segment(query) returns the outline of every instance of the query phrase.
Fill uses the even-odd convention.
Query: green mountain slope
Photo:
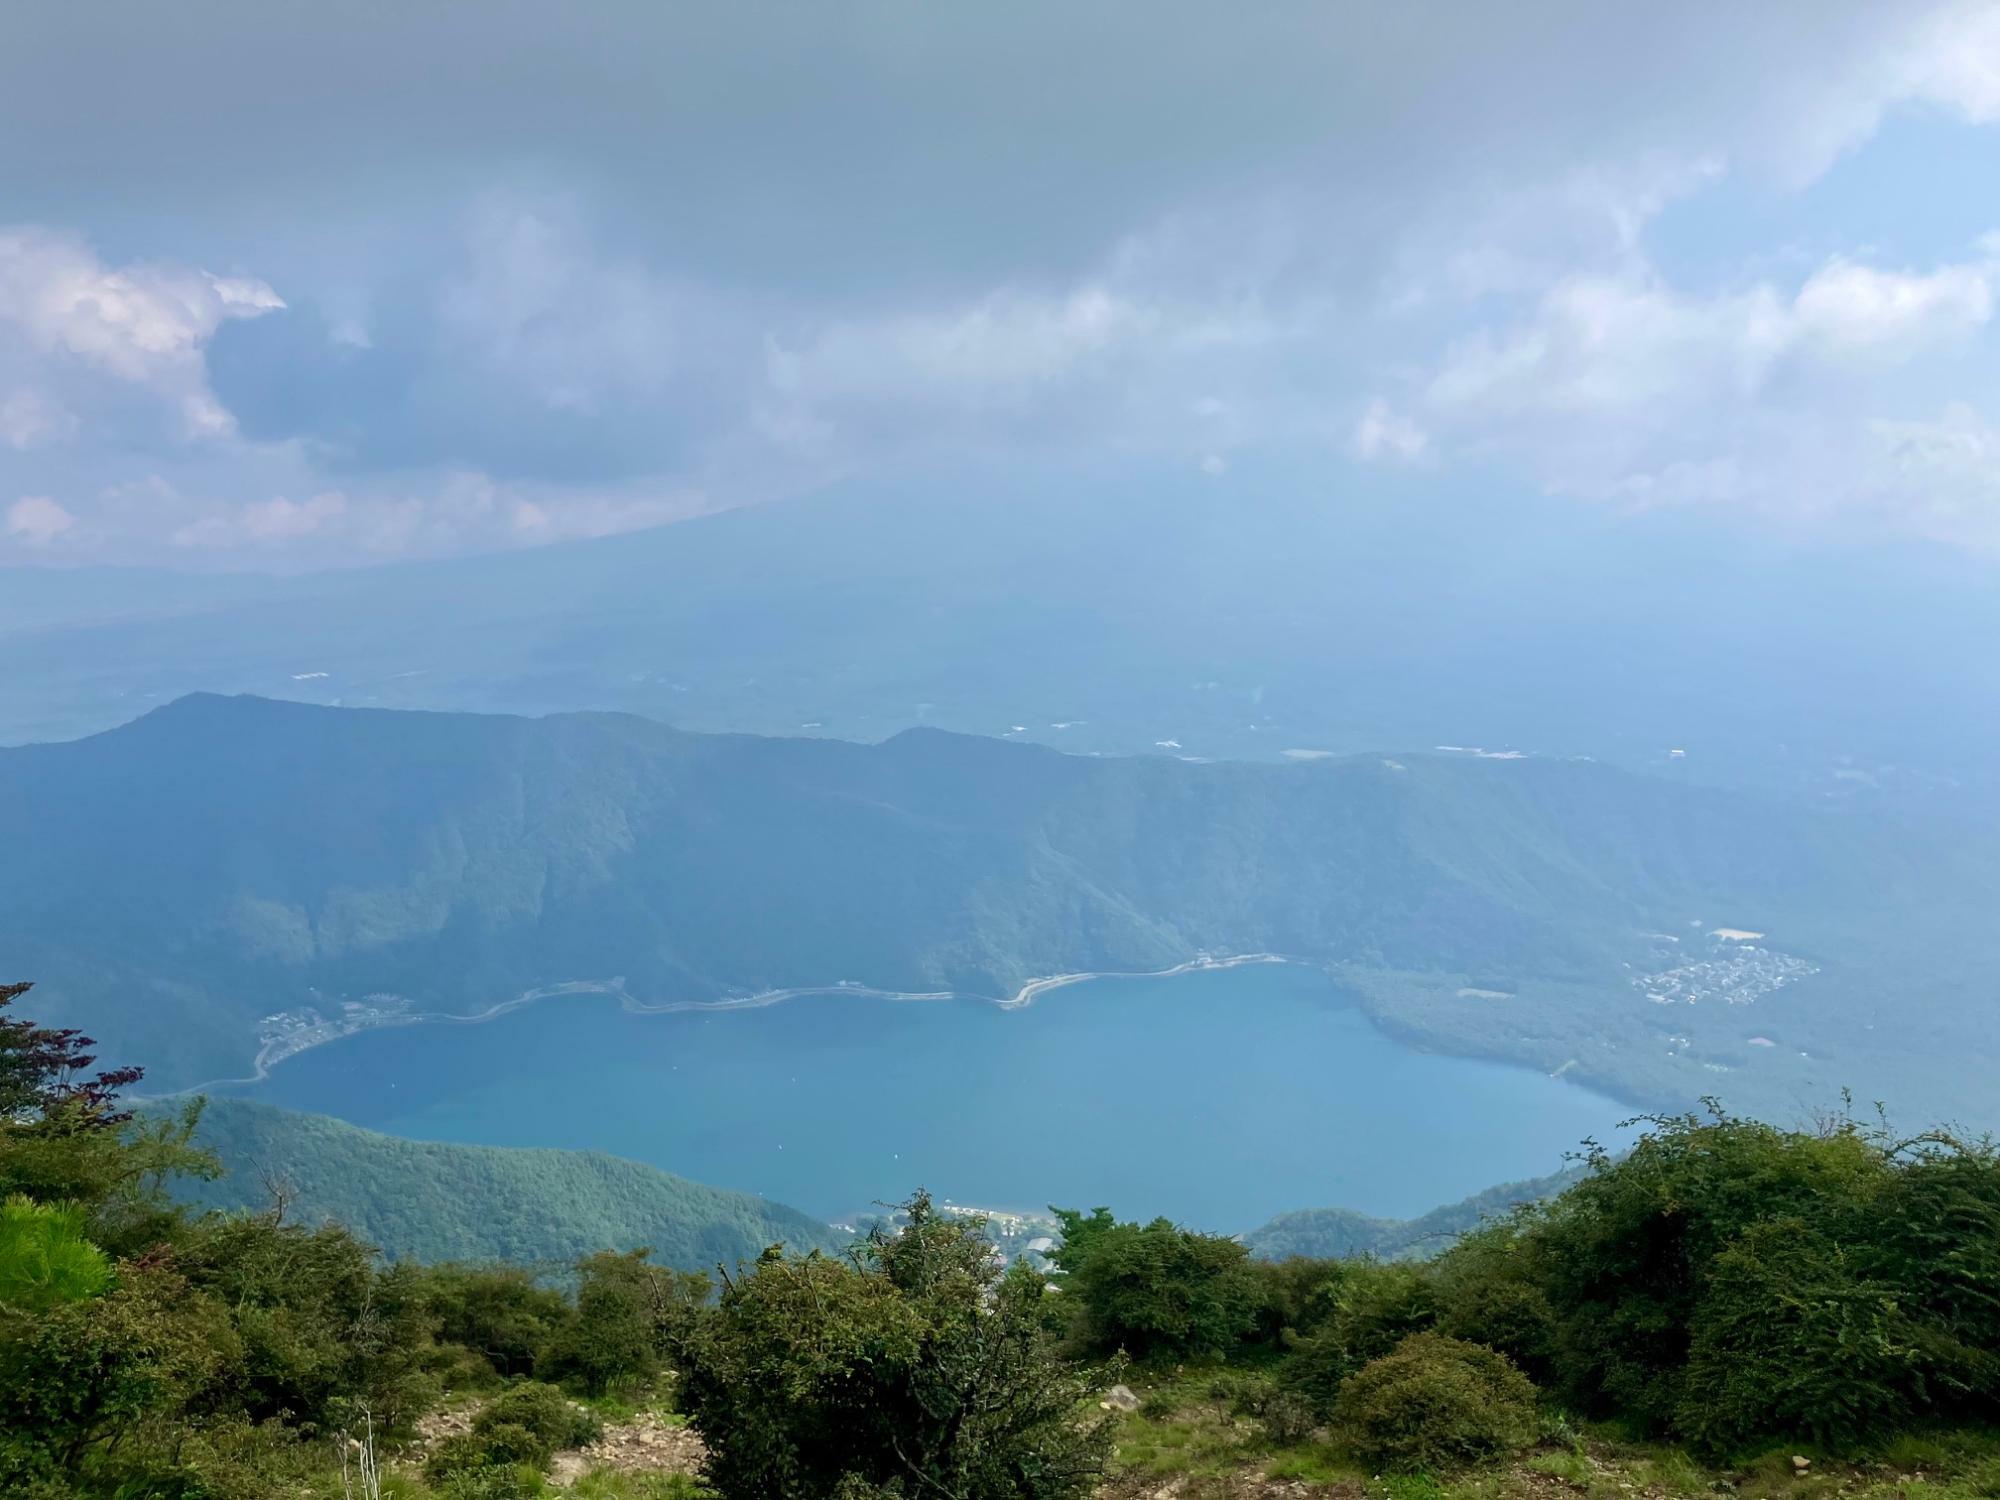
[[[197,1139],[219,1155],[228,1173],[218,1181],[180,1183],[180,1196],[203,1207],[259,1210],[269,1206],[271,1186],[281,1182],[290,1196],[288,1218],[341,1223],[391,1256],[426,1261],[568,1262],[598,1249],[649,1246],[662,1264],[697,1270],[752,1257],[779,1240],[798,1251],[839,1246],[845,1237],[796,1210],[751,1195],[709,1187],[603,1153],[418,1142],[382,1135],[335,1120],[243,1101],[216,1099],[205,1110]]]
[[[1961,1065],[1993,1052],[1989,976],[2000,942],[1987,918],[2000,844],[1976,829],[1887,823],[1851,806],[1821,812],[1668,783],[1582,762],[1397,755],[1267,764],[1067,756],[1037,747],[917,730],[876,745],[687,734],[644,719],[591,713],[541,719],[340,709],[197,695],[86,741],[0,750],[0,954],[52,1014],[86,1023],[115,1054],[148,1058],[156,1087],[248,1073],[263,1032],[342,1022],[346,1006],[471,1014],[546,985],[613,981],[639,1003],[698,1001],[836,982],[1003,997],[1043,974],[1161,969],[1207,952],[1275,951],[1327,966],[1377,1019],[1428,1045],[1560,1068],[1640,1100],[1681,1103],[1722,1086],[1745,1106],[1824,1102],[1841,1083],[1894,1091],[1901,1063],[1948,1055]],[[1705,936],[1716,925],[1771,934],[1769,949]],[[1667,999],[1634,984],[1659,974]]]
[[[1549,1176],[1502,1184],[1411,1219],[1383,1219],[1340,1208],[1308,1209],[1280,1214],[1242,1237],[1255,1256],[1274,1261],[1300,1256],[1313,1258],[1369,1256],[1385,1260],[1428,1257],[1445,1251],[1457,1237],[1516,1206],[1554,1197],[1586,1174],[1579,1168]]]

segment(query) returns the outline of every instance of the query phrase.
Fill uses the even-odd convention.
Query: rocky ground
[[[1915,1500],[2000,1500],[2000,1434],[1942,1433],[1857,1461],[1783,1450],[1734,1466],[1706,1467],[1679,1450],[1625,1441],[1595,1432],[1569,1432],[1522,1456],[1450,1476],[1384,1476],[1360,1472],[1322,1435],[1288,1447],[1272,1446],[1259,1423],[1201,1375],[1108,1392],[1100,1408],[1117,1414],[1118,1444],[1112,1472],[1099,1494],[1100,1500],[1495,1500]],[[700,1439],[676,1413],[644,1408],[605,1420],[601,1437],[589,1447],[558,1453],[550,1469],[550,1494],[618,1500],[694,1493],[679,1486],[699,1476],[705,1455]],[[428,1415],[417,1443],[398,1466],[415,1470],[435,1444],[470,1428],[476,1400]]]
[[[558,1489],[568,1488],[590,1473],[607,1470],[619,1474],[657,1474],[698,1475],[706,1455],[699,1437],[675,1416],[645,1411],[628,1423],[607,1423],[599,1440],[586,1448],[558,1454],[551,1467],[551,1483]]]
[[[586,1447],[558,1452],[551,1464],[548,1483],[555,1495],[566,1494],[586,1479],[601,1480],[611,1476],[699,1476],[705,1455],[700,1439],[677,1414],[643,1409],[627,1418],[605,1420],[600,1438]],[[442,1441],[469,1430],[480,1403],[473,1400],[431,1412],[418,1423],[418,1440],[398,1466],[415,1472]]]

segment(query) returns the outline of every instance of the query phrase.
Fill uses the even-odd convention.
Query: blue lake
[[[1409,1216],[1500,1182],[1552,1172],[1585,1135],[1607,1136],[1625,1110],[1613,1101],[1524,1068],[1422,1053],[1385,1036],[1316,970],[1263,964],[1163,978],[1094,980],[1049,992],[1020,1012],[971,1001],[894,1002],[856,994],[801,998],[757,1010],[636,1015],[597,995],[554,998],[480,1024],[425,1024],[363,1033],[289,1059],[247,1095],[410,1138],[603,1149],[717,1185],[754,1191],[825,1217],[847,1216],[925,1185],[941,1198],[995,1208],[1110,1205],[1123,1216],[1166,1215],[1201,1228],[1241,1232],[1288,1208],[1344,1206],[1383,1216]]]

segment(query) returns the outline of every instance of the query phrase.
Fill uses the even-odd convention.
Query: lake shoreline
[[[663,1017],[637,1005],[518,1006],[479,1029],[363,1032],[348,1048],[315,1050],[242,1094],[282,1109],[337,1116],[363,1128],[411,1139],[597,1150],[838,1218],[867,1203],[899,1201],[917,1183],[956,1203],[993,1207],[1106,1204],[1236,1230],[1303,1203],[1347,1203],[1376,1216],[1405,1217],[1499,1181],[1543,1174],[1588,1135],[1600,1138],[1623,1113],[1615,1103],[1518,1067],[1412,1047],[1385,1031],[1316,965],[1275,962],[1224,965],[1219,958],[1173,976],[1124,978],[1031,991],[1031,1005],[1003,1016],[1001,1003],[881,1005],[852,986],[822,986],[822,1004],[762,1005],[722,1017],[710,1004]],[[1388,1131],[1436,1161],[1436,1170],[1408,1178],[1378,1144]],[[1253,1152],[1214,1131],[1216,1118],[1237,1120]]]
[[[815,996],[858,996],[898,1003],[974,1001],[1005,1011],[1025,1010],[1043,995],[1068,986],[1102,980],[1143,980],[1230,969],[1253,964],[1287,964],[1322,969],[1312,961],[1266,952],[1220,955],[1202,954],[1176,965],[1153,971],[1065,972],[1029,980],[1008,997],[949,990],[918,992],[892,991],[848,982],[770,990],[724,999],[645,1002],[632,997],[621,980],[573,980],[533,989],[477,1012],[378,1013],[340,1029],[298,1043],[289,1038],[267,1041],[253,1058],[253,1071],[249,1076],[212,1079],[156,1095],[133,1096],[136,1102],[159,1102],[201,1094],[214,1089],[248,1087],[264,1083],[283,1062],[329,1044],[372,1031],[426,1024],[476,1025],[491,1022],[545,1000],[574,995],[596,995],[616,999],[622,1012],[644,1015],[752,1010]]]

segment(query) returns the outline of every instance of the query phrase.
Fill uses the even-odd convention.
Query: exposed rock
[[[558,1453],[551,1467],[551,1481],[565,1488],[595,1469],[608,1469],[624,1473],[699,1474],[706,1457],[704,1446],[691,1428],[648,1411],[626,1424],[608,1424],[598,1440],[585,1448]]]

